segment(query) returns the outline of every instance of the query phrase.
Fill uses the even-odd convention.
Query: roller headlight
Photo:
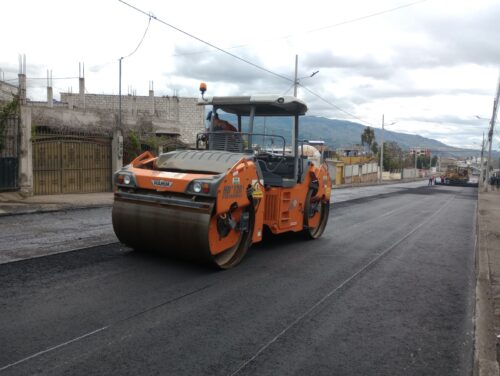
[[[195,182],[193,185],[193,191],[196,193],[200,193],[202,190],[202,184],[199,182]]]
[[[187,189],[187,193],[194,194],[206,195],[210,194],[211,190],[211,185],[210,181],[204,180],[193,180],[189,185]]]
[[[132,173],[125,171],[119,171],[114,175],[114,179],[115,185],[119,187],[134,188],[136,187],[136,181],[134,176]]]

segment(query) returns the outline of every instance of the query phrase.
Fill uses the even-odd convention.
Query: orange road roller
[[[206,131],[196,135],[196,149],[172,151],[155,156],[147,151],[114,174],[115,191],[112,218],[114,231],[121,242],[137,250],[151,250],[173,255],[180,258],[210,263],[221,269],[231,268],[241,261],[252,244],[262,240],[264,225],[273,233],[302,232],[309,238],[315,239],[321,236],[327,224],[330,209],[331,181],[326,164],[317,148],[298,138],[299,118],[307,112],[307,105],[296,97],[280,96],[242,96],[205,98],[202,91],[201,105],[212,106]],[[291,144],[282,136],[266,133],[253,133],[254,125],[266,129],[265,120],[271,117],[281,117],[280,124],[291,131]],[[219,112],[226,113],[225,117],[235,119],[233,124],[219,118]],[[242,122],[247,131],[242,133]]]

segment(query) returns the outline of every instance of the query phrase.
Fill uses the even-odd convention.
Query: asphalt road
[[[326,233],[319,240],[307,241],[296,235],[275,237],[253,247],[241,265],[228,271],[219,272],[149,254],[140,254],[116,244],[0,265],[0,375],[105,375],[412,375],[471,375],[473,350],[474,264],[476,188],[440,187],[404,188],[390,194],[341,202],[333,208]]]
[[[0,216],[0,264],[25,259],[63,252],[70,250],[85,248],[92,246],[112,243],[118,241],[113,232],[111,220],[111,207],[106,207],[49,212],[41,212],[25,215]]]

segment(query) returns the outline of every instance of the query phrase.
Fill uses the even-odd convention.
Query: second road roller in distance
[[[294,97],[282,96],[241,96],[205,98],[203,85],[201,105],[211,105],[210,124],[206,131],[197,135],[196,149],[172,151],[155,156],[147,151],[114,174],[115,191],[112,218],[113,228],[119,240],[132,248],[159,251],[186,259],[207,262],[224,269],[238,265],[251,245],[262,240],[264,225],[273,233],[302,232],[309,238],[315,239],[321,236],[327,224],[330,206],[331,182],[327,167],[317,149],[298,139],[299,117],[307,112],[306,103]],[[257,117],[288,117],[291,130],[291,146],[287,146],[284,137],[253,132]],[[236,115],[237,124],[233,125],[219,118],[218,111]],[[242,132],[242,119],[248,124],[248,132]]]

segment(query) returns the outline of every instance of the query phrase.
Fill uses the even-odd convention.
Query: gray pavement
[[[71,208],[74,210],[41,211],[27,215],[0,216],[0,264],[47,255],[116,242],[118,241],[113,231],[111,221],[111,207],[90,207],[83,209]]]

